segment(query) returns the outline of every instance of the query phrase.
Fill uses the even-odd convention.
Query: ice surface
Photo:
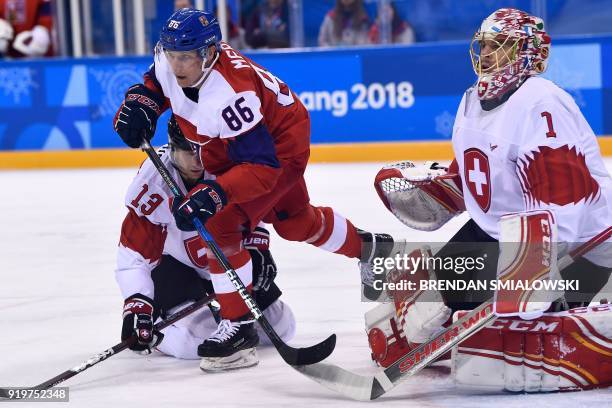
[[[0,205],[0,386],[26,386],[41,383],[119,342],[122,300],[114,279],[114,262],[120,227],[124,214],[123,195],[136,169],[110,170],[30,171],[0,172],[0,184],[4,191]],[[198,361],[182,361],[159,355],[144,357],[126,350],[63,383],[70,387],[70,407],[138,407],[192,407],[346,406],[358,403],[348,401],[304,377],[287,366],[273,349],[261,349],[259,367],[222,374],[204,374],[198,367]],[[361,372],[373,372],[364,331],[363,313],[374,305],[360,302],[358,273],[354,261],[322,251],[304,244],[287,242],[274,235],[271,246],[279,269],[278,282],[297,319],[296,345],[309,345],[334,332],[338,334],[338,345],[330,361]],[[465,216],[456,219],[435,233],[422,233],[409,230],[384,209],[371,185],[379,164],[319,164],[308,167],[307,175],[312,203],[332,206],[359,227],[427,241],[445,241],[466,220]],[[448,366],[424,370],[372,404],[408,407],[536,406],[540,408],[570,406],[611,406],[612,391],[602,390],[565,394],[533,395],[474,395],[457,391],[450,380]],[[607,160],[608,169],[612,171],[612,160]]]

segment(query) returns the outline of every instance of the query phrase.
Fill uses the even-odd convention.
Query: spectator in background
[[[288,5],[286,0],[264,0],[262,4],[256,8],[246,22],[245,26],[246,32],[246,41],[249,46],[253,48],[260,48],[264,47],[271,48],[285,48],[290,46]]]
[[[228,3],[226,7],[227,25],[226,42],[228,42],[232,47],[240,49],[246,48],[244,29],[237,24],[232,17],[231,9]],[[218,10],[216,5],[214,11],[214,12],[218,19]]]
[[[368,43],[368,34],[370,25],[368,16],[363,4],[363,0],[336,0],[336,4],[334,8],[327,13],[320,28],[319,37],[318,41],[320,46],[349,45],[362,45]]]
[[[375,22],[370,29],[369,34],[369,41],[373,44],[381,44],[381,30],[384,23],[388,23],[391,28],[391,42],[395,44],[410,44],[415,42],[415,38],[414,31],[410,24],[403,20],[401,18],[397,12],[397,8],[393,2],[385,4],[378,8],[379,14]]]
[[[227,6],[227,12],[226,14],[228,19],[227,24],[228,24],[227,28],[228,32],[226,38],[226,40],[232,47],[241,49],[246,47],[244,36],[244,31],[232,18],[231,8],[228,1]],[[191,0],[174,0],[174,9],[177,10],[183,8],[195,8]],[[217,6],[215,1],[214,9],[214,13],[218,18]]]
[[[52,17],[50,0],[0,0],[0,54],[15,58],[49,56],[54,54],[51,38],[52,28]]]

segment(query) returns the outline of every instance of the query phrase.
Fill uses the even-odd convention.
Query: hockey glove
[[[31,57],[44,55],[50,46],[51,40],[48,29],[43,26],[37,25],[31,30],[21,32],[16,35],[13,44],[13,48],[25,56]]]
[[[134,294],[125,300],[123,312],[123,323],[121,337],[122,341],[126,340],[135,334],[137,341],[129,347],[131,350],[139,352],[142,354],[151,354],[151,349],[160,344],[163,338],[163,334],[153,329],[153,303],[151,299],[141,294]]]
[[[152,138],[155,132],[157,119],[161,113],[164,102],[164,97],[151,90],[142,84],[136,84],[129,88],[125,96],[125,99],[115,116],[114,127],[116,131],[122,139],[130,148],[139,148],[144,138],[148,141]]]
[[[5,55],[9,48],[9,43],[13,38],[14,32],[13,28],[10,23],[5,20],[0,18],[0,54]]]
[[[277,267],[272,257],[269,247],[269,232],[265,229],[261,227],[256,227],[254,231],[243,240],[244,247],[249,251],[252,260],[253,274],[253,291],[258,291],[260,290],[267,291],[277,275]]]
[[[206,180],[201,182],[192,189],[182,201],[176,200],[173,204],[173,213],[178,228],[183,231],[194,231],[196,229],[192,221],[192,217],[196,216],[203,224],[223,208],[227,203],[226,195],[221,186],[213,180]]]

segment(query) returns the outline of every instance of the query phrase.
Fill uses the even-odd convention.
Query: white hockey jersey
[[[490,111],[483,110],[474,88],[470,88],[464,95],[457,113],[453,131],[452,144],[462,180],[466,208],[473,220],[491,237],[499,239],[499,218],[505,214],[540,209],[552,210],[558,229],[558,241],[569,243],[568,251],[612,226],[612,180],[603,163],[595,135],[570,95],[550,81],[536,76],[527,80],[506,102]],[[612,266],[612,252],[608,241],[598,252],[594,251],[587,257],[600,265]]]
[[[202,278],[209,279],[204,243],[196,231],[184,232],[177,228],[171,209],[174,196],[150,160],[146,160],[131,184],[125,197],[125,204],[129,210],[122,227],[117,259],[116,279],[125,299],[137,292],[154,299],[154,287],[150,272],[158,265],[162,256],[166,254],[195,269]],[[170,149],[166,145],[158,150],[161,159],[183,192],[187,191],[177,170],[172,165],[170,159]]]

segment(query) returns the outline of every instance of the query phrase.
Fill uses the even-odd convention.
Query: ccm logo
[[[550,321],[535,320],[535,321],[512,320],[504,319],[497,319],[494,323],[488,326],[489,328],[499,329],[516,332],[528,332],[551,333],[556,332],[559,327],[559,321],[554,320]]]

